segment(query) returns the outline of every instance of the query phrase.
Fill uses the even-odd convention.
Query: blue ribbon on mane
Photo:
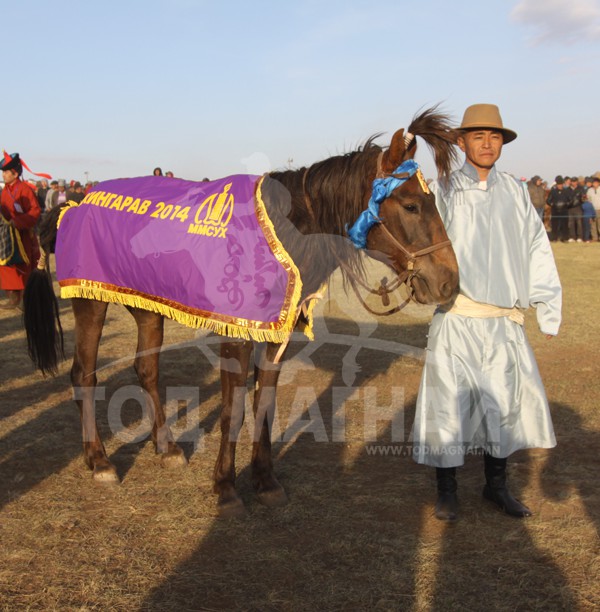
[[[402,174],[407,172],[408,176],[404,178],[398,178],[394,176],[388,176],[384,178],[379,178],[374,180],[372,186],[372,193],[366,210],[361,213],[356,221],[351,227],[346,229],[348,235],[355,247],[361,249],[366,248],[367,234],[374,225],[381,222],[379,215],[380,206],[383,201],[389,197],[396,188],[411,178],[419,168],[419,164],[412,159],[408,159],[396,168],[392,174]]]

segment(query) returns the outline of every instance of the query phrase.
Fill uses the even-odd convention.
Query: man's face
[[[18,177],[18,175],[16,171],[11,169],[9,170],[3,170],[2,172],[3,176],[3,180],[6,185],[10,185],[16,181]]]
[[[465,132],[457,139],[457,143],[460,148],[465,154],[468,161],[478,170],[490,170],[495,163],[500,157],[503,144],[503,138],[502,133],[496,130],[480,129]]]

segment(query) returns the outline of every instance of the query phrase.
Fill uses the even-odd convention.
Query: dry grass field
[[[131,364],[135,345],[133,320],[124,309],[110,305],[100,356],[98,376],[106,398],[98,404],[98,417],[108,451],[120,474],[121,485],[94,484],[82,460],[79,417],[71,396],[68,360],[56,378],[44,379],[28,363],[20,314],[0,310],[0,608],[4,610],[330,610],[591,610],[600,608],[600,315],[600,244],[557,244],[555,252],[564,288],[564,321],[560,336],[548,341],[538,332],[532,311],[525,322],[547,388],[559,445],[554,450],[519,452],[510,461],[512,489],[536,514],[523,522],[503,515],[481,499],[483,475],[481,457],[470,457],[458,474],[462,515],[457,525],[444,525],[433,517],[434,471],[415,464],[406,453],[431,308],[411,306],[402,313],[375,321],[344,295],[337,277],[317,311],[316,343],[294,342],[282,374],[278,405],[278,438],[274,445],[276,470],[291,499],[287,507],[269,510],[256,502],[249,479],[249,432],[238,450],[239,488],[249,511],[244,520],[217,520],[211,478],[218,445],[219,382],[216,338],[167,322],[161,384],[169,393],[168,410],[190,461],[187,470],[163,470],[153,448],[132,386],[137,383]],[[73,322],[68,302],[61,303],[68,357],[72,356]],[[388,417],[394,410],[397,417],[393,428]]]

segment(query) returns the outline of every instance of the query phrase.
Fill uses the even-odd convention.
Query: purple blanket
[[[277,238],[262,201],[260,176],[235,175],[211,182],[195,182],[156,176],[106,181],[97,185],[80,204],[64,210],[59,222],[56,249],[56,267],[62,298],[80,297],[124,304],[157,312],[191,327],[208,329],[223,335],[263,341],[283,342],[293,329],[299,305],[302,284],[297,268]]]

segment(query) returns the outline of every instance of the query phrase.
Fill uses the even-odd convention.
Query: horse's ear
[[[386,173],[391,173],[404,161],[413,157],[415,153],[415,147],[407,146],[403,127],[393,134],[389,149],[384,152],[382,160],[382,171]]]

